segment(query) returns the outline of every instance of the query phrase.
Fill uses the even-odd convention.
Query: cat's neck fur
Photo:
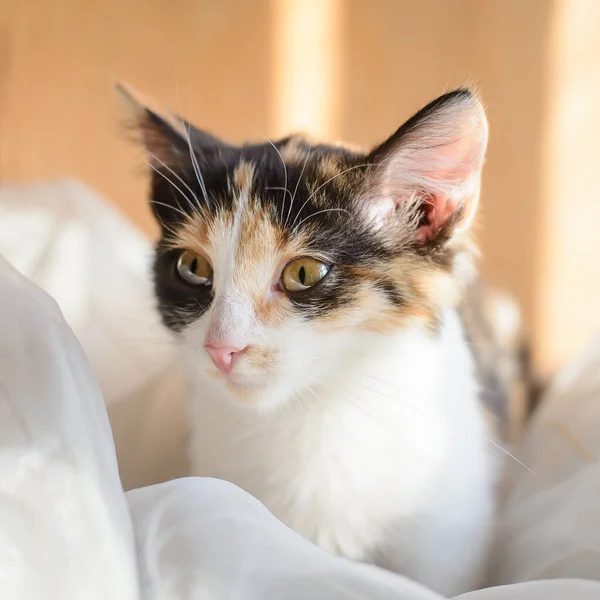
[[[203,378],[198,383],[191,403],[193,435],[192,461],[195,474],[228,479],[254,495],[289,526],[324,548],[352,558],[381,562],[380,555],[393,556],[388,566],[423,581],[439,581],[439,588],[447,591],[439,554],[453,538],[451,555],[447,559],[447,577],[460,587],[474,582],[456,582],[456,571],[479,559],[473,549],[483,545],[491,510],[492,456],[487,446],[487,424],[480,407],[474,366],[458,314],[450,309],[441,318],[438,332],[432,335],[421,328],[398,331],[390,335],[369,335],[354,360],[349,359],[317,389],[265,414],[235,407]],[[465,515],[465,523],[473,523],[470,537],[468,524],[460,542],[449,529],[443,534],[445,522],[455,527],[458,513]],[[397,552],[389,552],[390,546],[398,546]]]

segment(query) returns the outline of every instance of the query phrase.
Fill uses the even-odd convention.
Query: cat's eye
[[[287,264],[284,269],[281,278],[281,285],[284,290],[291,292],[298,292],[309,288],[315,285],[325,277],[330,269],[330,265],[316,259],[308,257],[303,257],[294,260]]]
[[[197,252],[186,250],[180,254],[177,263],[177,271],[183,280],[192,285],[212,285],[213,271],[209,261]]]

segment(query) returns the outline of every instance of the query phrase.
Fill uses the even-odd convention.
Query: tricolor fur
[[[470,226],[476,213],[487,135],[486,117],[478,100],[466,89],[444,95],[416,114],[384,143],[367,153],[336,145],[314,144],[297,135],[279,141],[233,146],[149,107],[125,90],[152,169],[151,203],[163,233],[156,250],[155,279],[158,306],[166,326],[173,331],[193,380],[191,456],[195,474],[229,479],[257,497],[286,524],[329,551],[378,564],[406,574],[448,595],[474,588],[482,574],[494,509],[494,487],[498,469],[498,416],[507,421],[507,391],[516,375],[481,360],[465,329],[466,316],[488,314],[464,303],[477,282]],[[298,257],[310,257],[328,265],[330,271],[313,287],[289,294],[281,286],[282,269]],[[178,274],[178,259],[185,250],[205,258],[213,269],[210,285],[192,286]],[[235,361],[226,373],[208,350],[235,348]],[[491,365],[495,402],[485,401]],[[484,341],[501,341],[501,336],[489,334]]]

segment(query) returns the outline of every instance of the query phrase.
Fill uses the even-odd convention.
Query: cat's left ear
[[[147,154],[150,164],[155,168],[180,166],[184,162],[189,162],[192,149],[197,159],[201,160],[202,156],[226,148],[230,146],[209,133],[199,130],[180,117],[160,107],[151,99],[143,95],[132,87],[121,82],[115,85],[116,90],[124,102],[131,126],[139,136],[141,143]]]
[[[481,176],[488,136],[487,120],[481,103],[470,90],[459,90],[442,96],[425,107],[402,126],[385,142],[373,150],[367,158],[372,167],[365,186],[362,201],[368,217],[378,229],[395,225],[411,235],[414,243],[425,244],[448,238],[455,233],[465,229],[471,224],[478,205]]]

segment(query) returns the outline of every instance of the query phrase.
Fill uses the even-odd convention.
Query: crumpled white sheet
[[[138,587],[132,526],[125,497],[121,490],[114,449],[102,396],[86,358],[55,303],[43,292],[29,283],[2,261],[0,265],[0,597],[4,600],[128,599],[137,597]]]
[[[510,492],[500,523],[494,559],[493,583],[502,583],[559,577],[576,577],[600,580],[600,336],[556,378],[518,451],[518,458],[527,468],[513,460],[509,465],[507,481]]]
[[[0,185],[0,253],[24,275],[48,292],[58,303],[91,362],[108,407],[118,453],[122,480],[127,489],[180,476],[187,472],[186,447],[185,379],[179,369],[170,336],[161,324],[154,306],[150,269],[151,242],[97,193],[75,179],[54,182],[16,186]]]
[[[158,373],[170,368],[174,357],[168,334],[161,325],[153,304],[152,285],[149,269],[152,248],[148,239],[95,192],[75,179],[55,182],[17,186],[0,185],[0,251],[19,271],[40,286],[58,302],[69,324],[90,358],[108,404],[112,405],[124,400],[153,381]],[[119,349],[120,359],[115,360],[114,347]]]
[[[334,599],[439,600],[439,596],[399,576],[325,554],[284,527],[255,500],[231,484],[207,479],[181,479],[124,494],[118,477],[113,443],[102,396],[83,352],[52,300],[2,260],[0,264],[0,598],[11,600],[151,599],[156,600]],[[542,577],[586,577],[599,580],[600,526],[597,494],[599,482],[600,415],[594,398],[600,397],[600,341],[561,376],[518,454],[535,476],[516,464],[510,475],[511,491],[502,520],[495,559],[494,582],[507,583]],[[487,589],[460,597],[464,600],[600,600],[600,582],[556,579]],[[2,240],[2,214],[0,210],[0,245]],[[114,360],[118,360],[117,345],[113,347]],[[103,257],[101,245],[94,250]]]

